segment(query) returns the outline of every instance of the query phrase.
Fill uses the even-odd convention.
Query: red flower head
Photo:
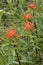
[[[31,19],[32,17],[32,15],[28,13],[27,14],[26,13],[24,17],[27,19]]]
[[[6,34],[7,39],[8,38],[13,38],[11,37],[16,36],[17,33],[15,29],[11,29],[7,31]]]
[[[33,24],[35,23],[30,22],[26,22],[24,28],[24,30],[33,30],[35,25]]]
[[[34,9],[36,8],[36,4],[33,4],[33,3],[29,5],[29,8]]]

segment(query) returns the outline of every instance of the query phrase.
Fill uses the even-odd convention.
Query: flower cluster
[[[16,37],[20,39],[21,37],[22,36],[17,36],[17,31],[15,29],[11,29],[6,32],[6,37],[9,38]],[[30,21],[29,21],[25,23],[23,29],[24,27],[25,32],[27,30],[34,30],[35,26],[34,28],[35,24]],[[29,13],[28,13],[24,15],[24,18],[28,20],[30,20],[33,16]],[[31,9],[35,9],[36,7],[36,5],[34,4],[30,4],[27,6]]]
[[[6,33],[6,37],[9,38],[13,37],[14,36],[15,37],[17,33],[15,29],[9,29]]]
[[[33,30],[35,25],[33,24],[35,23],[30,22],[26,22],[24,26],[24,30]]]

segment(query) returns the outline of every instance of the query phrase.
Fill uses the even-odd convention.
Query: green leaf
[[[0,52],[0,65],[6,65],[7,61],[6,63],[6,60],[2,54]]]

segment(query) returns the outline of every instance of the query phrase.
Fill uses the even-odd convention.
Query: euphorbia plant
[[[0,0],[0,65],[43,65],[43,1],[41,0],[27,0],[29,1],[25,0]]]

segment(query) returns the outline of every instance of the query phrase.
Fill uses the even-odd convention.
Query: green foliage
[[[43,0],[0,0],[0,65],[43,65]],[[24,16],[27,12],[28,13],[32,14],[33,17],[30,21],[35,23],[35,27],[36,31],[24,31],[23,28],[26,21],[29,21],[25,19]],[[17,33],[17,35],[23,36],[21,37],[23,38],[19,39],[14,37],[10,39],[7,39],[6,36],[6,30],[10,29],[8,28],[12,28],[16,29]],[[30,3],[35,3],[37,6],[38,7],[34,10],[30,10],[32,9],[28,8],[28,6]]]

